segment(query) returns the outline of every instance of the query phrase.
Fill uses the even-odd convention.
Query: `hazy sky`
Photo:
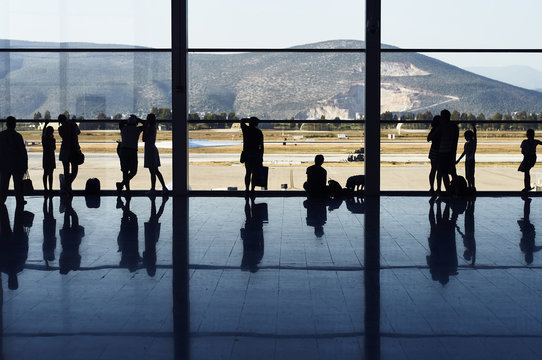
[[[189,0],[189,47],[265,47],[278,48],[333,39],[353,39],[364,40],[364,0]],[[407,48],[542,48],[542,0],[382,0],[382,43]],[[43,41],[76,41],[124,44],[158,47],[170,47],[170,0],[0,0],[0,38]],[[431,54],[461,67],[493,65],[529,65],[542,71],[542,55],[490,54]]]

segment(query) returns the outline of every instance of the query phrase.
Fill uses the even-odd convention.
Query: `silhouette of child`
[[[42,150],[43,148],[42,166],[44,171],[43,174],[43,186],[45,192],[52,192],[53,176],[54,169],[56,168],[55,152],[56,146],[56,140],[53,134],[54,130],[52,126],[47,126],[48,122],[45,122],[42,133]],[[47,183],[49,184],[49,188],[47,188]]]
[[[524,156],[523,160],[519,166],[518,171],[524,172],[524,189],[521,191],[526,192],[532,190],[530,178],[530,169],[535,165],[537,157],[536,156],[536,146],[542,144],[542,142],[534,138],[535,133],[533,129],[528,129],[526,133],[527,139],[522,141],[521,146],[521,151]]]
[[[467,181],[469,188],[475,189],[475,176],[474,178],[475,170],[475,154],[477,146],[477,132],[476,128],[474,124],[472,124],[473,130],[469,130],[465,131],[464,136],[466,142],[464,145],[464,151],[456,162],[457,165],[465,155],[465,177]]]
[[[429,174],[430,192],[432,196],[435,191],[434,184],[436,177],[437,183],[437,191],[439,194],[441,190],[442,176],[437,172],[438,168],[438,158],[440,143],[440,115],[436,115],[433,119],[431,125],[431,129],[427,137],[427,142],[431,141],[431,145],[430,150],[428,157],[430,160],[431,165],[431,169]]]

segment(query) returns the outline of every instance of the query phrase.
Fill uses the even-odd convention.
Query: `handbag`
[[[84,163],[85,157],[80,148],[74,152],[74,163],[77,165],[81,165]]]
[[[34,189],[33,186],[32,181],[30,178],[28,171],[26,171],[23,176],[22,183],[23,194],[25,195],[29,195],[33,193]]]

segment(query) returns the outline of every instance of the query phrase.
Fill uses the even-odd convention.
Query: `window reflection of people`
[[[24,200],[22,184],[23,176],[28,168],[28,157],[23,138],[19,133],[15,131],[16,119],[12,116],[8,116],[6,120],[6,130],[0,132],[0,203],[4,204],[6,200],[9,186],[10,179],[13,178],[14,188],[17,206],[23,206],[27,202]]]
[[[243,242],[243,255],[241,265],[241,269],[247,271],[254,272],[258,272],[258,267],[264,255],[264,246],[263,223],[268,219],[267,210],[267,203],[261,203],[255,204],[253,200],[249,202],[248,198],[245,203],[245,216],[246,218],[244,227],[240,231],[241,238]]]
[[[117,199],[118,205],[123,211],[120,228],[117,240],[119,249],[121,253],[121,258],[119,266],[123,268],[127,268],[130,272],[134,272],[137,270],[140,260],[138,238],[138,231],[139,229],[137,216],[131,211],[130,206],[131,199],[128,195],[126,199],[126,203],[122,203],[120,198]]]
[[[307,210],[306,222],[307,226],[314,227],[314,233],[317,238],[321,238],[324,234],[324,226],[327,220],[327,214],[326,203],[325,199],[319,198],[313,198],[309,197],[302,203]]]
[[[241,162],[244,162],[246,171],[245,178],[245,192],[246,196],[250,195],[249,190],[254,196],[254,189],[255,187],[253,178],[256,171],[261,167],[263,163],[264,145],[263,134],[261,130],[257,128],[259,121],[258,117],[249,117],[251,119],[242,119],[241,126],[243,137],[243,148],[241,156]],[[248,120],[249,125],[245,125],[247,120]]]
[[[458,213],[455,210],[450,217],[451,204],[446,202],[444,212],[441,211],[441,201],[437,199],[437,213],[435,218],[434,206],[435,200],[431,197],[429,215],[430,229],[430,235],[428,239],[430,254],[426,257],[430,272],[433,280],[438,281],[443,285],[448,284],[450,275],[457,275],[457,269],[458,265],[457,254],[455,239],[455,225]]]
[[[78,216],[72,206],[72,196],[61,197],[61,202],[65,202],[60,206],[64,208],[64,220],[63,227],[59,230],[62,249],[59,259],[59,266],[60,274],[67,274],[72,270],[77,270],[80,268],[81,258],[79,250],[82,239],[85,234],[84,227],[79,224]]]
[[[43,204],[43,243],[42,248],[43,254],[43,258],[47,266],[49,262],[55,260],[55,252],[57,240],[56,235],[56,220],[53,214],[53,197],[45,197]]]
[[[475,225],[474,217],[475,203],[475,199],[473,198],[466,201],[466,207],[464,219],[464,232],[461,232],[460,228],[456,226],[459,233],[463,239],[464,248],[464,252],[463,256],[465,260],[470,262],[473,267],[475,265],[476,257]]]
[[[521,234],[520,247],[521,251],[525,254],[525,260],[528,265],[532,264],[534,257],[534,253],[540,251],[542,248],[542,246],[536,246],[535,243],[536,233],[534,225],[530,221],[530,210],[531,198],[527,197],[521,197],[524,202],[524,211],[523,218],[517,221],[520,228]]]
[[[308,197],[321,197],[323,198],[328,196],[329,192],[327,185],[327,171],[321,166],[324,162],[324,156],[320,154],[315,156],[315,164],[308,167],[306,171],[307,179],[303,186],[306,192]]]
[[[6,207],[3,203],[0,207],[0,268],[8,277],[8,289],[13,290],[18,289],[18,273],[23,270],[28,254],[28,233],[33,221],[34,214],[28,211],[24,211],[22,207],[16,207],[14,221],[13,230],[11,229],[9,215]]]
[[[151,212],[149,220],[144,224],[145,238],[145,249],[143,253],[143,261],[149,276],[154,276],[156,272],[156,245],[159,239],[161,225],[159,221],[160,218],[163,213],[165,205],[169,197],[164,196],[158,211],[156,209],[156,201],[155,197],[151,197]]]

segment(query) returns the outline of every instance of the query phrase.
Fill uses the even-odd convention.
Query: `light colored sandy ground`
[[[120,181],[122,177],[120,170],[120,164],[116,154],[85,154],[85,163],[79,167],[79,173],[73,185],[73,189],[84,189],[85,185],[87,179],[95,177],[100,179],[102,189],[115,189],[115,182]],[[35,189],[43,189],[42,180],[43,171],[41,163],[42,159],[41,154],[31,154],[29,156],[29,173]],[[150,178],[149,171],[143,167],[143,155],[140,151],[138,172],[131,183],[132,189],[137,190],[150,189]],[[166,182],[170,188],[172,180],[171,171],[171,155],[164,154],[160,156],[162,165],[160,168]],[[62,163],[57,161],[56,168],[54,174],[54,181],[53,188],[59,189],[59,184],[58,175],[63,172]],[[160,191],[161,187],[157,179],[157,189]]]
[[[207,189],[224,189],[230,186],[235,186],[239,189],[244,189],[244,168],[239,165],[231,166],[209,165],[191,165],[189,178],[193,190]],[[405,166],[381,166],[381,190],[429,190],[428,179],[429,165],[407,165]],[[477,189],[482,190],[502,191],[519,190],[523,187],[523,173],[518,172],[516,166],[481,166],[476,169]],[[281,166],[270,166],[269,189],[279,190],[281,184],[288,184],[288,188],[301,189],[306,177],[305,172],[306,166],[295,166],[291,167]],[[328,173],[328,178],[338,181],[344,187],[349,176],[364,173],[363,164],[358,167],[332,166],[325,166]],[[542,179],[542,166],[533,168],[531,173],[534,183],[537,171]],[[464,167],[458,167],[458,173],[464,176]]]
[[[241,164],[227,165],[207,165],[191,164],[189,170],[189,179],[192,190],[225,189],[229,186],[244,190],[244,168]],[[382,166],[381,171],[382,190],[428,190],[429,164],[418,163],[406,165]],[[74,189],[83,189],[87,179],[93,177],[100,178],[102,189],[115,189],[115,181],[121,180],[120,166],[116,154],[86,154],[86,161],[80,168],[78,177],[75,182]],[[517,171],[517,164],[502,166],[485,165],[476,167],[477,189],[482,190],[518,190],[522,188],[523,174]],[[274,166],[270,163],[269,189],[276,190],[280,189],[282,184],[288,184],[288,189],[302,189],[303,183],[306,179],[305,171],[308,164],[300,164],[289,166]],[[344,187],[347,177],[364,173],[363,162],[358,165],[341,166],[332,164],[324,165],[328,172],[328,178],[336,180]],[[29,161],[30,173],[35,189],[42,189],[41,154],[30,154]],[[142,154],[140,154],[138,175],[132,180],[132,189],[148,189],[150,185],[150,178],[148,170],[144,168]],[[171,166],[171,155],[164,153],[161,157],[162,164],[160,168],[169,187],[172,181]],[[538,165],[531,171],[533,184],[540,176],[542,183],[542,165]],[[62,172],[62,164],[57,162],[57,168],[54,175],[54,187],[59,188],[58,174]],[[463,166],[459,166],[458,171],[462,176],[464,172]]]

